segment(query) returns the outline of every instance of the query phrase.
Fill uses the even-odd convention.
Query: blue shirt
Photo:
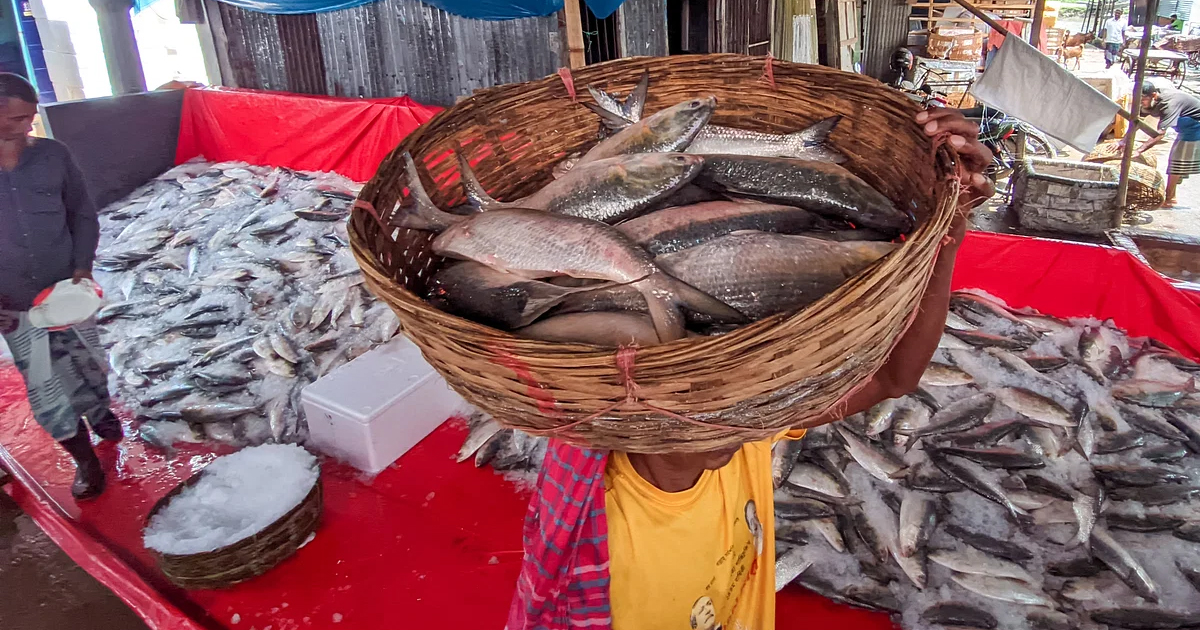
[[[71,278],[76,270],[91,270],[99,237],[99,227],[96,211],[86,189],[82,175],[66,147],[57,141],[31,137],[31,144],[24,149],[15,169],[11,171],[0,169],[0,310],[28,311],[36,294],[62,280]]]

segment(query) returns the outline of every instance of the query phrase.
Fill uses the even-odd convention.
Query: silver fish
[[[257,413],[260,407],[254,406],[215,402],[213,403],[201,403],[182,406],[179,411],[184,421],[198,423],[215,423],[229,421],[245,415]]]
[[[855,460],[874,477],[886,483],[895,483],[896,479],[904,473],[907,468],[906,464],[887,451],[881,450],[860,439],[851,432],[840,426],[835,426],[837,433],[845,443],[847,449]]]
[[[904,233],[913,229],[914,221],[910,215],[896,207],[891,200],[843,167],[829,162],[785,158],[719,155],[704,155],[705,167],[695,181],[700,186],[721,192],[727,192],[775,202],[793,204],[827,216],[848,221],[859,227],[868,228],[889,234]]]
[[[776,593],[813,565],[812,560],[807,558],[802,547],[793,547],[776,559],[775,566],[775,587]]]
[[[595,146],[582,156],[573,168],[577,168],[589,162],[626,154],[674,152],[686,149],[712,116],[716,106],[716,97],[708,96],[686,101],[658,112],[628,126]]]
[[[488,194],[473,173],[467,160],[462,154],[458,156],[463,185],[469,200],[480,209],[526,208],[614,223],[637,216],[656,202],[674,192],[697,176],[703,165],[703,157],[677,153],[648,153],[636,155],[622,155],[578,165],[561,178],[554,180],[532,195],[509,202],[498,202]],[[411,214],[405,214],[400,226],[427,229]],[[409,169],[409,181],[418,176],[413,169]]]
[[[1033,420],[1051,425],[1072,428],[1076,427],[1078,423],[1071,413],[1056,402],[1048,398],[1021,388],[1006,387],[996,391],[996,399],[1013,411]]]
[[[909,492],[903,497],[899,518],[899,554],[905,557],[910,557],[925,546],[933,532],[937,522],[937,512],[936,503],[930,496],[917,492]]]
[[[834,290],[848,279],[897,248],[894,244],[873,242],[833,242],[807,237],[754,232],[746,232],[727,235],[682,251],[658,257],[655,261],[667,272],[731,306],[752,319],[760,319],[773,314],[807,306]]]
[[[1054,602],[1038,591],[1021,581],[984,575],[955,573],[950,578],[956,583],[969,591],[991,599],[1019,604],[1052,608]]]
[[[843,117],[839,115],[823,119],[800,131],[786,134],[772,134],[718,126],[709,124],[702,129],[687,149],[688,153],[738,155],[792,158],[839,163],[845,161],[845,156],[828,145],[829,136]]]
[[[1153,602],[1158,602],[1158,588],[1140,563],[1122,546],[1114,540],[1104,527],[1098,525],[1092,530],[1091,541],[1091,550],[1094,556],[1100,560],[1106,565],[1124,582],[1142,597]]]
[[[1033,584],[1034,580],[1028,571],[1016,563],[989,555],[970,546],[965,546],[955,550],[946,549],[933,551],[928,554],[929,560],[959,573],[982,575],[1019,580],[1028,584]]]
[[[811,464],[802,462],[795,465],[786,480],[788,484],[834,498],[843,498],[847,497],[847,492],[840,482],[831,475],[820,468]]]

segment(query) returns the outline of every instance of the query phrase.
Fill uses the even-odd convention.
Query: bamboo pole
[[[1158,0],[1148,0],[1146,16],[1134,80],[1131,106],[1132,114],[1135,118],[1139,116],[1141,107],[1141,92],[1145,77],[1145,69],[1152,33],[1152,24],[1156,19]],[[1121,163],[1117,205],[1113,222],[1115,226],[1120,227],[1127,200],[1129,181],[1129,173],[1136,142],[1138,128],[1134,127],[1125,137],[1125,144]],[[1157,135],[1159,131],[1155,129],[1147,133]]]
[[[586,65],[586,58],[585,53],[579,0],[564,0],[564,12],[568,51],[569,66],[573,69],[580,68]]]
[[[1010,33],[994,19],[976,7],[968,0],[953,0],[958,4],[981,20],[991,28],[1005,34],[1006,36]],[[1132,126],[1151,134],[1158,134],[1156,129],[1140,119],[1134,116],[1130,111],[1118,106],[1118,113],[1128,120],[1135,122]]]

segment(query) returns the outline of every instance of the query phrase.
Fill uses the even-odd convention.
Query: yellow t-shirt
[[[774,630],[775,602],[773,488],[770,471],[772,439],[746,444],[723,469],[704,472],[694,487],[679,493],[666,493],[639,476],[624,453],[615,452],[610,456],[605,480],[610,564],[610,600],[614,630]],[[799,438],[802,430],[787,436]]]

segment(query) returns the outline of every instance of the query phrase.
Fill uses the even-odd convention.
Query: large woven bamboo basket
[[[442,312],[424,301],[428,279],[444,261],[428,252],[429,232],[381,227],[406,192],[402,153],[409,150],[425,172],[425,184],[436,204],[448,208],[465,202],[451,151],[461,144],[485,187],[499,200],[515,199],[531,193],[551,179],[551,168],[566,156],[597,141],[598,118],[572,98],[561,76],[482,90],[446,110],[402,141],[363,189],[351,218],[351,243],[370,290],[394,309],[405,333],[422,349],[425,357],[464,398],[508,426],[585,445],[637,452],[705,451],[765,437],[788,427],[805,426],[876,372],[912,316],[930,276],[935,255],[953,216],[958,187],[950,177],[954,159],[948,146],[936,149],[913,120],[917,108],[910,100],[869,78],[824,67],[766,60],[763,56],[717,55],[622,59],[575,70],[573,84],[580,100],[589,99],[585,86],[593,83],[621,93],[632,89],[645,69],[650,72],[648,114],[704,93],[719,99],[714,123],[768,132],[791,132],[836,113],[845,115],[831,141],[848,159],[847,167],[919,217],[920,226],[897,251],[804,310],[774,316],[717,337],[692,338],[650,347],[617,350],[525,339]]]
[[[321,480],[319,476],[312,489],[297,506],[263,530],[237,542],[212,551],[193,554],[166,554],[147,549],[155,559],[160,569],[171,582],[186,589],[211,589],[227,587],[262,575],[295,553],[316,530],[323,506],[323,494]],[[155,503],[145,520],[145,525],[177,495],[187,488],[198,483],[204,474],[203,469],[174,488]]]

